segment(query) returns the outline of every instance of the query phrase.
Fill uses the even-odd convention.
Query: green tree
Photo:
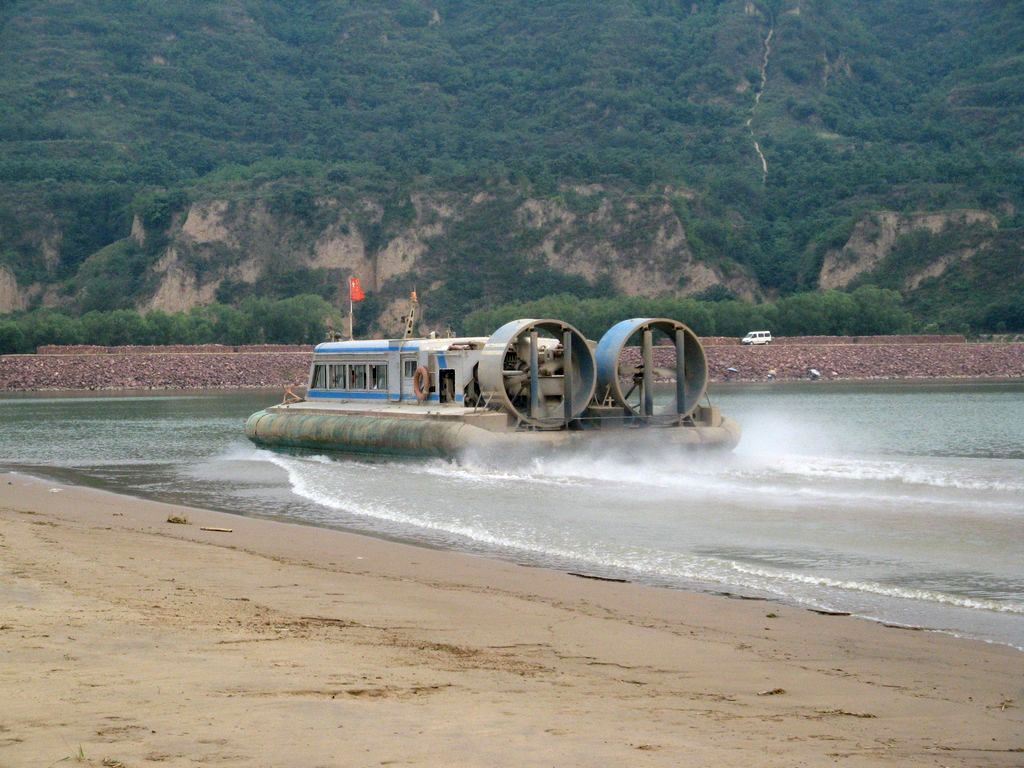
[[[0,320],[0,354],[17,354],[29,352],[31,349],[26,336],[19,323],[11,320]]]
[[[46,345],[66,345],[82,343],[83,339],[83,329],[79,320],[58,312],[47,310],[39,310],[23,317],[20,324],[25,335],[27,343],[32,349]]]
[[[913,316],[904,308],[902,297],[897,291],[870,286],[864,286],[855,290],[851,297],[856,306],[856,318],[850,329],[850,333],[857,335],[881,335],[905,333],[911,330],[914,324]]]
[[[277,301],[272,301],[250,297],[244,301],[239,309],[248,316],[253,326],[258,329],[258,339],[268,343],[314,343],[323,340],[327,321],[332,319],[336,327],[341,327],[337,311],[319,296],[304,295]]]
[[[109,346],[138,345],[148,343],[149,331],[142,316],[132,310],[115,310],[108,312],[90,311],[81,318],[82,334],[90,343]]]

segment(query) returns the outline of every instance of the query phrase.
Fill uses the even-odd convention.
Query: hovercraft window
[[[370,364],[370,388],[376,390],[387,390],[387,364]]]
[[[326,366],[322,365],[315,365],[312,378],[311,389],[322,389],[326,388],[326,384],[327,378],[326,373]]]
[[[358,390],[363,390],[367,389],[367,364],[353,364],[348,366],[349,372],[348,378],[349,384],[349,389]]]
[[[345,365],[340,364],[329,365],[329,373],[328,380],[330,389],[346,389]]]

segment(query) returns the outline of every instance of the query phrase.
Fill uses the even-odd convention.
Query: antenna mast
[[[407,340],[412,338],[418,305],[417,291],[413,290],[410,295],[410,309],[409,313],[405,318],[405,328],[403,340]]]

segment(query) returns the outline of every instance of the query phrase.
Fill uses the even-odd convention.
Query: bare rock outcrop
[[[252,285],[266,275],[304,269],[323,269],[360,277],[366,290],[387,295],[389,285],[432,270],[423,263],[433,240],[446,237],[454,223],[474,215],[474,210],[512,192],[411,194],[407,199],[390,202],[400,214],[389,218],[385,204],[369,197],[351,201],[326,197],[306,202],[301,212],[265,200],[247,201],[208,200],[195,202],[174,218],[167,233],[169,243],[152,268],[156,291],[139,305],[140,310],[184,311],[213,301],[225,281]],[[748,301],[761,296],[757,281],[739,264],[709,264],[694,258],[684,226],[671,202],[675,189],[653,197],[635,198],[594,185],[565,191],[586,202],[572,208],[561,198],[523,199],[506,226],[531,230],[539,237],[538,255],[551,268],[592,281],[608,275],[623,294],[646,296],[690,296],[720,284]],[[150,237],[139,221],[134,222],[131,237],[141,245]]]
[[[189,311],[194,306],[208,304],[214,301],[219,281],[201,285],[194,271],[184,267],[180,262],[176,248],[170,246],[155,267],[156,271],[164,273],[155,293],[145,306],[146,310],[158,310],[172,313]]]
[[[5,266],[0,266],[0,314],[8,313],[22,310],[26,308],[27,304],[25,297],[19,289],[15,275]]]
[[[890,211],[879,211],[868,214],[856,224],[847,243],[840,249],[826,252],[819,276],[819,287],[824,290],[845,288],[859,275],[877,268],[892,251],[901,236],[917,231],[926,231],[937,234],[949,227],[962,227],[979,224],[996,229],[999,223],[993,214],[978,210],[961,210],[948,212],[903,214]]]
[[[194,242],[199,244],[222,243],[230,247],[237,247],[238,241],[231,226],[226,222],[229,205],[226,201],[217,200],[194,203],[189,209],[181,228],[182,235]]]
[[[759,288],[755,280],[737,265],[727,274],[721,267],[696,260],[689,244],[684,226],[666,198],[641,201],[605,197],[588,212],[579,213],[552,199],[528,199],[520,205],[517,214],[520,225],[544,233],[540,248],[549,267],[593,281],[604,274],[610,276],[621,293],[635,296],[694,295],[716,285],[722,285],[741,298],[752,301],[759,296]],[[585,198],[601,193],[603,189],[579,187],[573,191]]]

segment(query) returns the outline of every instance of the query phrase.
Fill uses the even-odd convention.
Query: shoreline
[[[117,759],[127,765],[380,763],[494,765],[552,764],[607,765],[612,761],[675,766],[685,754],[706,765],[788,765],[838,760],[850,765],[1017,765],[1024,746],[1024,655],[1013,648],[931,632],[902,631],[850,616],[826,616],[783,604],[590,579],[466,554],[425,548],[339,531],[167,504],[5,472],[0,477],[0,591],[0,676],[11,695],[0,731],[0,764],[46,765],[81,752],[89,765]],[[172,514],[189,518],[188,526],[166,522]]]
[[[511,551],[459,549],[419,540],[413,537],[367,532],[354,528],[290,519],[283,516],[267,515],[249,516],[226,508],[200,507],[161,499],[158,494],[148,495],[110,488],[102,481],[83,475],[77,469],[39,465],[16,466],[0,463],[0,477],[7,474],[20,476],[30,480],[66,488],[108,495],[125,502],[133,500],[226,516],[226,523],[239,518],[324,531],[391,544],[502,563],[600,582],[632,584],[645,589],[665,590],[732,600],[754,602],[828,616],[841,616],[893,629],[942,635],[968,642],[976,642],[999,646],[1024,653],[1024,647],[1008,641],[964,634],[961,630],[918,624],[911,624],[845,610],[820,608],[783,596],[766,593],[730,591],[699,582],[672,584],[614,575],[582,572],[578,567],[531,560],[530,556],[513,557]]]
[[[997,385],[1024,384],[1024,374],[1008,376],[889,377],[839,378],[820,378],[728,379],[722,378],[708,379],[709,388],[760,387],[783,387],[797,385],[818,385],[833,387],[846,385],[867,386],[975,385],[992,384]],[[128,397],[152,395],[173,395],[196,396],[213,395],[231,392],[272,393],[276,395],[283,392],[283,387],[263,384],[250,386],[230,384],[219,386],[185,387],[160,386],[132,387],[14,389],[0,389],[0,397],[47,395],[70,397],[113,394]],[[291,386],[292,391],[305,392],[305,384]],[[667,383],[656,380],[656,384]]]

